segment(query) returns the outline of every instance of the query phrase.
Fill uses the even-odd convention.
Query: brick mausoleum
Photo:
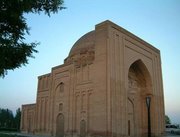
[[[151,130],[153,137],[161,136],[164,132],[165,125],[164,114],[164,102],[161,65],[160,51],[154,47],[138,37],[117,25],[109,21],[105,21],[95,26],[95,30],[89,32],[80,38],[73,46],[63,64],[52,68],[51,73],[43,75],[38,77],[38,86],[36,103],[34,104],[22,105],[21,132],[62,137],[92,137],[96,136],[101,137],[147,137],[148,129],[148,118],[146,98],[149,97],[151,98],[150,114]]]

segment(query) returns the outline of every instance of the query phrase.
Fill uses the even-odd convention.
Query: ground
[[[49,137],[47,136],[39,136],[30,134],[16,133],[11,132],[9,133],[5,132],[7,133],[3,132],[0,132],[0,137]],[[163,137],[179,137],[180,135],[175,135],[168,133]]]

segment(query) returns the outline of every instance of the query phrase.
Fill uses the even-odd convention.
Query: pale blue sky
[[[30,32],[31,35],[26,37],[28,42],[37,41],[41,43],[36,49],[40,52],[34,55],[35,59],[29,58],[29,64],[13,71],[9,71],[7,76],[4,79],[0,78],[0,107],[12,109],[14,111],[23,104],[34,103],[36,99],[37,85],[37,76],[50,72],[52,67],[62,64],[64,59],[67,57],[70,50],[73,45],[81,36],[90,31],[93,30],[95,25],[105,20],[110,20],[124,28],[153,45],[161,51],[162,64],[164,88],[165,102],[166,112],[170,117],[173,123],[180,123],[180,88],[179,84],[180,72],[180,0],[121,0],[77,0],[75,1],[65,0],[65,5],[67,9],[49,17],[42,14],[38,15],[30,14],[26,15],[28,24],[31,29]]]

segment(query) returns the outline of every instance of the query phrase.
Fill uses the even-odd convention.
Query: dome
[[[90,31],[92,32],[89,32],[84,35],[77,41],[76,42],[71,49],[69,55],[69,57],[74,55],[78,54],[94,49],[95,43],[95,31]]]

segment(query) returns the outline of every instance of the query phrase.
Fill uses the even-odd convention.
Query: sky
[[[95,29],[95,25],[104,21],[109,20],[115,23],[136,35],[160,50],[161,54],[163,79],[165,106],[165,112],[170,118],[173,123],[180,123],[180,85],[179,87],[180,70],[180,0],[137,0],[139,1],[131,0],[82,0],[64,0],[64,6],[68,8],[57,13],[59,14],[54,14],[49,17],[43,14],[26,14],[27,23],[30,28],[30,35],[26,35],[26,42],[41,42],[37,47],[38,53],[33,54],[35,58],[29,58],[29,64],[13,71],[9,71],[5,78],[0,78],[0,108],[8,108],[14,111],[13,112],[23,104],[35,103],[37,91],[37,76],[52,72],[51,68],[58,65],[63,64],[64,59],[68,56],[70,49],[77,40],[86,33]]]

